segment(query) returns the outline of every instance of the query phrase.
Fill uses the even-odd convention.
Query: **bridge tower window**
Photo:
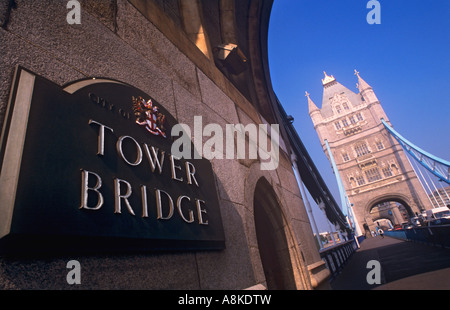
[[[388,167],[383,168],[382,171],[385,177],[391,177],[393,174],[391,169],[388,165]]]
[[[336,130],[340,130],[341,129],[341,125],[340,121],[339,121],[335,122],[335,124]]]
[[[372,168],[365,171],[365,174],[369,183],[372,182],[374,182],[382,179],[382,178],[378,169],[378,168],[374,167],[376,168]]]
[[[342,157],[345,163],[346,162],[350,160],[348,153],[344,153],[343,152]]]
[[[360,157],[369,153],[370,153],[370,151],[367,146],[366,143],[361,143],[363,144],[360,144],[355,147],[355,152],[356,150],[357,157]]]
[[[365,180],[363,176],[361,174],[359,177],[358,175],[356,179],[359,186],[365,185]]]
[[[378,149],[379,150],[383,150],[384,148],[384,146],[382,142],[381,141],[377,141],[376,144],[376,145]]]

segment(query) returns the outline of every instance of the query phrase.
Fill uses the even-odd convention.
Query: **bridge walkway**
[[[336,276],[331,283],[332,290],[368,290],[372,289],[391,290],[450,290],[450,249],[442,248],[409,241],[405,241],[385,236],[384,238],[377,236],[378,237],[366,239],[362,242],[360,247],[349,260],[339,275]],[[369,284],[366,279],[367,275],[372,269],[367,267],[367,263],[371,260],[376,260],[380,262],[381,268],[381,285]]]

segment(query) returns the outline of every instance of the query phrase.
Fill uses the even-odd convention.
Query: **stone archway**
[[[255,227],[258,247],[266,281],[269,290],[277,290],[296,289],[296,284],[293,267],[291,260],[287,238],[285,234],[285,224],[276,195],[272,187],[265,178],[261,178],[257,183],[254,194],[254,209]]]
[[[390,194],[377,197],[367,202],[365,209],[365,220],[370,230],[374,230],[376,225],[374,222],[383,218],[389,220],[393,224],[400,224],[408,220],[403,217],[410,218],[416,215],[414,211],[417,209],[417,206],[413,203],[406,197],[400,194]]]

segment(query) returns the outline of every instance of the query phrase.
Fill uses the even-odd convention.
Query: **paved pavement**
[[[331,287],[336,290],[368,290],[372,289],[383,290],[450,290],[450,250],[412,242],[404,241],[388,237],[379,237],[367,239],[361,243],[361,247],[351,258],[340,274],[331,282]],[[381,285],[375,284],[371,285],[367,282],[366,277],[373,268],[367,268],[367,263],[371,260],[376,260],[380,262],[381,268]]]

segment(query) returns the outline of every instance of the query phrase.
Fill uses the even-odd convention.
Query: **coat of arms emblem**
[[[166,138],[166,127],[165,129],[166,116],[160,112],[158,107],[153,104],[152,100],[145,101],[142,97],[135,98],[133,95],[132,99],[133,103],[133,110],[136,117],[136,123],[141,126],[144,126],[147,131],[154,135],[159,135]]]

